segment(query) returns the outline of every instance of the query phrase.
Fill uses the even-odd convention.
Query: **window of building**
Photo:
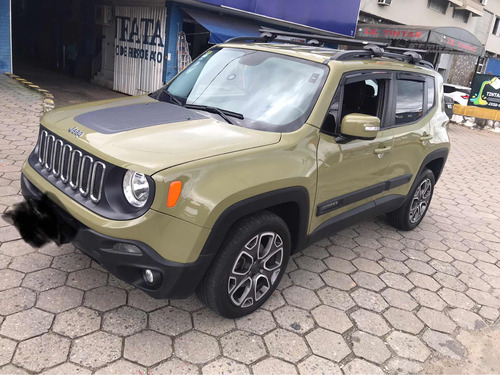
[[[397,89],[396,106],[395,124],[400,125],[417,121],[423,114],[424,102],[424,81],[398,80],[397,79],[396,84]]]
[[[454,8],[453,14],[453,18],[463,21],[465,23],[467,23],[470,15],[470,12],[464,9],[458,9]]]
[[[492,33],[497,36],[500,36],[500,18],[498,17],[496,17],[494,24],[493,30]]]
[[[428,8],[429,8],[440,13],[445,14],[447,10],[449,1],[447,0],[428,0]]]

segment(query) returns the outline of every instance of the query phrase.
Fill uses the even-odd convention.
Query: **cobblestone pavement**
[[[468,353],[457,337],[460,332],[480,330],[498,321],[500,302],[500,135],[451,126],[452,151],[429,212],[421,226],[413,232],[398,232],[379,218],[354,226],[316,244],[293,258],[286,276],[269,302],[253,315],[234,321],[217,317],[194,297],[179,301],[155,300],[121,282],[69,245],[58,247],[52,245],[36,250],[26,245],[12,226],[0,221],[0,373],[94,374],[186,374],[190,373],[275,374],[309,374],[404,373],[421,371],[425,362],[437,356],[466,361]],[[36,140],[41,104],[37,95],[5,77],[0,77],[0,212],[19,200],[19,170]]]

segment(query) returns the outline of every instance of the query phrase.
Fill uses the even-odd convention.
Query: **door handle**
[[[374,151],[375,154],[383,154],[390,151],[392,148],[392,146],[384,146],[386,147],[376,148]]]
[[[423,135],[418,139],[423,142],[426,141],[431,140],[433,137],[434,136],[424,133],[424,135]]]

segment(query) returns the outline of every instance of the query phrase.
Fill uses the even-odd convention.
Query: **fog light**
[[[144,278],[147,283],[151,285],[152,285],[156,282],[153,271],[149,270],[151,269],[148,269],[144,270]]]
[[[126,243],[116,243],[113,245],[113,249],[117,251],[123,252],[131,254],[142,254],[141,250],[136,246],[132,244]]]

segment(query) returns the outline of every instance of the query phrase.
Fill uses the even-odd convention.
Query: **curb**
[[[10,78],[14,79],[28,88],[33,90],[39,93],[44,96],[43,105],[43,112],[49,112],[55,108],[54,97],[49,91],[41,88],[37,85],[22,78],[12,73],[7,73],[6,71],[5,75],[9,76]]]

